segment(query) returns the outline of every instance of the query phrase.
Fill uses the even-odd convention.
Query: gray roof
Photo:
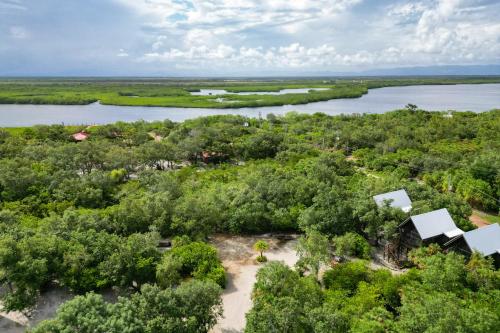
[[[407,193],[404,189],[377,195],[373,197],[373,198],[379,207],[383,206],[384,201],[391,201],[389,206],[396,208],[411,208],[412,203]]]
[[[458,229],[446,208],[441,209],[418,215],[410,217],[417,230],[420,236],[423,240],[438,236],[445,233],[453,230]]]
[[[465,233],[463,236],[467,244],[471,250],[475,250],[486,256],[490,255],[496,252],[500,249],[500,225],[495,223],[490,225],[479,228]]]

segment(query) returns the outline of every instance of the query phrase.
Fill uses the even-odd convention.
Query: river
[[[301,105],[292,105],[249,108],[227,109],[188,108],[168,107],[136,107],[105,105],[95,103],[88,105],[0,105],[0,127],[32,126],[38,124],[102,124],[120,121],[130,122],[142,119],[148,121],[168,119],[175,121],[182,121],[202,116],[226,114],[238,114],[252,117],[265,116],[270,113],[282,115],[292,111],[308,113],[322,112],[331,115],[362,113],[382,113],[404,107],[408,103],[414,104],[423,109],[433,111],[444,111],[449,110],[481,112],[500,107],[500,84],[465,84],[461,85],[432,85],[397,87],[391,87],[369,90],[369,93],[359,98],[349,99],[338,99]]]

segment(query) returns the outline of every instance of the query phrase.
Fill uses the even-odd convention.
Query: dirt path
[[[489,225],[490,223],[479,215],[479,212],[475,210],[473,210],[473,212],[471,216],[469,218],[470,221],[479,228]]]
[[[0,333],[24,333],[27,329],[35,326],[43,320],[52,318],[61,304],[73,298],[75,295],[65,288],[53,288],[42,293],[35,308],[30,313],[29,317],[27,317],[22,313],[15,311],[7,313],[3,312],[0,312]],[[111,290],[107,290],[100,293],[102,294],[105,300],[112,301],[116,299],[116,294]]]
[[[29,321],[27,317],[21,313],[16,311],[8,312],[0,311],[0,332],[8,333],[25,332],[25,326],[27,326]],[[0,309],[4,308],[0,301]]]
[[[270,246],[270,250],[265,254],[269,261],[277,260],[282,261],[291,266],[295,264],[297,260],[295,249],[296,241],[281,241],[267,237],[214,236],[211,241],[219,250],[219,255],[227,272],[227,285],[222,297],[224,312],[224,318],[220,319],[218,324],[210,333],[231,333],[242,332],[245,326],[245,314],[251,309],[252,305],[251,295],[257,271],[263,265],[258,265],[254,262],[257,255],[251,248],[256,241],[261,239],[267,241]]]
[[[5,333],[20,333],[25,332],[28,327],[33,327],[42,320],[53,317],[58,307],[66,301],[74,297],[74,295],[67,290],[62,288],[55,288],[43,293],[38,302],[36,307],[31,313],[30,317],[27,317],[22,313],[15,311],[7,313],[1,312],[0,315],[0,332]]]

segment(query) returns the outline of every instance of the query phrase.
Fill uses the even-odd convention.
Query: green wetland
[[[439,78],[373,78],[319,79],[299,80],[289,79],[264,81],[260,80],[241,81],[217,80],[202,81],[198,80],[150,79],[7,79],[0,81],[0,104],[39,104],[84,105],[99,101],[101,104],[129,106],[145,106],[199,108],[233,108],[290,105],[304,104],[341,98],[358,98],[367,93],[369,89],[387,87],[415,85],[500,83],[500,77],[463,77],[453,78],[443,77]],[[300,89],[303,88],[319,88],[327,90],[311,90],[307,92],[278,95],[263,95],[258,92],[277,92],[283,89]],[[202,96],[190,94],[202,89],[225,90],[229,93],[222,96]],[[237,95],[251,92],[256,93],[251,95]]]

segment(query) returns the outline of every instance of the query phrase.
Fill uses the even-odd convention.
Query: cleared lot
[[[297,262],[297,257],[295,249],[296,240],[283,241],[270,237],[257,237],[227,236],[219,235],[212,237],[211,242],[219,249],[219,254],[227,273],[227,286],[222,295],[224,311],[224,316],[212,331],[212,333],[231,333],[242,332],[245,326],[245,315],[252,307],[251,295],[257,271],[262,265],[255,262],[257,254],[252,248],[254,243],[258,240],[264,240],[270,244],[270,250],[265,253],[269,261],[282,261],[291,266]]]
[[[257,271],[263,265],[256,263],[255,259],[258,255],[253,249],[254,243],[258,240],[264,240],[269,243],[270,249],[264,253],[269,260],[282,261],[292,267],[297,261],[295,248],[296,240],[279,240],[270,236],[238,236],[216,235],[211,238],[210,242],[218,248],[219,254],[227,273],[227,286],[223,294],[224,317],[212,331],[212,333],[231,333],[242,332],[245,326],[245,315],[252,307],[251,295]],[[10,313],[6,318],[0,315],[0,333],[23,333],[28,325],[32,327],[42,320],[53,316],[59,305],[74,295],[63,289],[54,289],[44,294],[33,314],[29,319],[19,313]],[[114,298],[109,295],[104,295],[108,298]]]

